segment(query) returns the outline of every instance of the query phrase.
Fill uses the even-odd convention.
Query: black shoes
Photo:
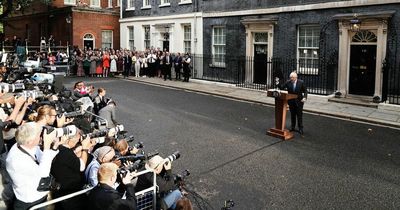
[[[299,129],[299,132],[302,136],[304,134],[303,129]]]

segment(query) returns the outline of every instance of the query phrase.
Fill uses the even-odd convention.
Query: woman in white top
[[[134,65],[135,73],[135,77],[139,77],[140,75],[140,65],[141,59],[138,52],[137,51],[133,57],[135,57],[136,61]]]
[[[117,57],[113,51],[112,54],[110,57],[111,61],[110,68],[110,72],[114,73],[117,72],[117,61],[116,63]]]

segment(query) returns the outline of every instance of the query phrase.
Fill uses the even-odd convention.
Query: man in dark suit
[[[166,53],[163,59],[164,69],[164,81],[167,80],[167,76],[170,81],[171,79],[171,71],[172,63],[173,61],[171,56],[169,52],[166,52]]]
[[[181,74],[182,62],[182,58],[180,53],[177,53],[177,54],[174,59],[174,67],[176,78],[174,79],[178,80],[181,80]]]
[[[289,107],[291,114],[291,127],[290,131],[295,131],[296,121],[296,117],[298,122],[299,132],[302,136],[303,134],[303,122],[302,118],[304,102],[307,100],[307,89],[303,81],[298,79],[297,77],[297,73],[293,71],[290,75],[290,80],[289,80],[284,84],[283,88],[288,91],[289,94],[296,94],[297,98],[296,99],[292,99],[288,101]]]

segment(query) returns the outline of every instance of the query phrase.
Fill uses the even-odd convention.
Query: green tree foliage
[[[25,7],[26,8],[28,7],[35,1],[40,1],[38,0],[0,0],[0,7],[1,7],[3,12],[0,15],[0,20],[2,20],[4,18],[9,16],[12,12],[17,11],[23,11]],[[46,4],[52,3],[51,2],[51,0],[39,0],[42,2]]]

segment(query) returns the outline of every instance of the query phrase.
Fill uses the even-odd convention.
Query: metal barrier
[[[145,170],[137,173],[137,176],[139,176],[146,173],[153,173],[153,186],[139,192],[135,193],[137,205],[137,209],[140,210],[152,210],[150,209],[156,210],[156,196],[158,185],[157,187],[156,180],[156,174],[151,170]],[[57,203],[71,198],[88,192],[94,188],[89,188],[80,191],[63,196],[34,206],[29,209],[30,210],[34,210],[38,209]]]

